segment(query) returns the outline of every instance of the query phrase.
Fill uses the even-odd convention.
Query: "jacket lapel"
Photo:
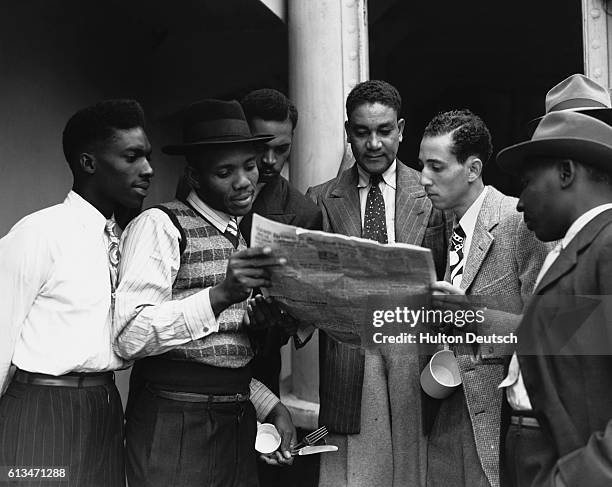
[[[589,246],[603,228],[612,222],[612,210],[606,210],[597,216],[592,220],[582,229],[578,233],[566,248],[562,251],[541,280],[533,294],[541,294],[541,292],[567,274],[576,266],[578,253],[582,251],[585,247]]]
[[[500,202],[503,198],[503,195],[493,187],[488,186],[487,193],[477,219],[462,279],[461,288],[466,290],[470,287],[490,249],[494,241],[494,236],[489,232],[499,223],[500,217]]]
[[[395,241],[417,245],[421,245],[431,212],[432,206],[426,195],[424,188],[419,182],[418,175],[398,160],[397,159],[395,215]]]
[[[331,191],[329,197],[325,198],[324,203],[333,226],[332,231],[350,236],[361,237],[361,214],[359,197],[357,185],[358,181],[357,167],[354,165],[342,173],[339,178],[336,185]]]

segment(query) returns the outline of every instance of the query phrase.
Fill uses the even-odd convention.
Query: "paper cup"
[[[449,396],[462,382],[457,362],[452,350],[440,350],[434,354],[425,369],[422,371],[420,380],[423,390],[430,396],[437,399],[442,399]]]
[[[256,451],[263,454],[268,454],[277,450],[281,443],[281,437],[274,425],[269,423],[258,424],[255,445]]]

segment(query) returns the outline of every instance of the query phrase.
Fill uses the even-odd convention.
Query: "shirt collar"
[[[602,212],[612,208],[612,203],[608,203],[594,207],[583,214],[577,219],[571,225],[562,241],[562,248],[565,249],[577,234],[592,220]]]
[[[99,210],[77,193],[71,189],[64,201],[64,203],[72,209],[78,214],[80,222],[86,227],[104,232],[107,219],[105,217]]]
[[[471,205],[459,221],[459,224],[463,230],[467,237],[473,234],[478,216],[482,207],[487,191],[487,187],[484,187],[480,194],[476,199]]]
[[[393,162],[382,175],[383,182],[395,190],[396,188],[396,180],[397,160],[396,158]],[[370,180],[370,174],[365,171],[357,163],[357,167],[359,178],[357,187],[361,189],[369,186]]]
[[[232,216],[224,212],[214,209],[200,199],[196,192],[192,190],[187,197],[187,202],[202,216],[207,220],[218,230],[223,234],[226,230]]]

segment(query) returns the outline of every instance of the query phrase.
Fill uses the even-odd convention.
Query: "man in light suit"
[[[320,408],[319,421],[333,433],[330,442],[340,446],[339,453],[321,457],[320,486],[386,486],[423,485],[425,480],[426,445],[422,429],[419,372],[419,357],[415,354],[399,354],[364,352],[335,341],[325,334],[320,333]],[[396,89],[385,81],[371,80],[357,85],[348,96],[346,106],[348,120],[344,126],[357,163],[332,180],[309,189],[308,193],[323,211],[323,230],[346,235],[370,238],[384,243],[399,242],[421,245],[432,249],[437,267],[441,273],[445,266],[445,222],[442,212],[433,209],[419,181],[419,174],[395,158],[404,127],[404,120],[400,118],[401,98]]]
[[[487,310],[483,324],[460,327],[458,321],[452,332],[459,335],[467,331],[506,336],[518,326],[526,295],[531,294],[537,274],[548,250],[526,227],[516,207],[516,200],[483,183],[482,171],[492,152],[491,137],[482,119],[468,110],[456,110],[436,115],[427,125],[420,146],[419,161],[422,166],[421,181],[435,208],[453,211],[455,223],[445,281],[433,284],[433,291],[455,295],[464,294],[490,297],[487,301],[496,310]],[[503,348],[483,343],[475,351],[470,344],[454,345],[463,385],[442,401],[429,436],[427,485],[439,485],[496,487],[500,485],[499,472],[499,448],[502,393],[497,387],[503,377]],[[447,307],[443,297],[438,297],[440,307]]]
[[[610,301],[612,289],[612,127],[594,118],[577,112],[557,111],[544,116],[530,140],[504,149],[496,159],[503,169],[521,175],[523,186],[517,209],[523,213],[526,224],[542,241],[562,240],[548,255],[539,274],[533,300],[527,308],[518,330],[518,358],[510,361],[507,380],[507,398],[513,410],[505,450],[510,486],[612,486],[612,345],[611,341],[612,313]]]

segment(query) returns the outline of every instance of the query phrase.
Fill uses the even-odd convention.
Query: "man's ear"
[[[401,142],[403,139],[403,131],[405,124],[405,120],[403,119],[399,119],[397,123],[398,127],[399,135],[399,141]]]
[[[468,182],[472,182],[478,179],[482,174],[483,164],[480,158],[475,156],[469,156],[465,163],[468,167]]]
[[[87,174],[94,174],[96,170],[96,160],[94,155],[87,153],[81,153],[79,156],[79,165],[83,172]]]
[[[348,120],[346,120],[344,125],[345,131],[347,138],[347,140],[350,144],[351,140],[351,137],[350,124]]]
[[[565,159],[558,162],[557,167],[562,190],[572,185],[576,177],[576,165],[574,161],[570,159]]]
[[[197,172],[193,166],[189,165],[188,165],[185,170],[185,176],[187,181],[189,185],[193,189],[199,189],[200,187],[199,176]]]

